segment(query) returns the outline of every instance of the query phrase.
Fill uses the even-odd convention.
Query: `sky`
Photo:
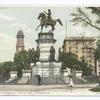
[[[82,26],[76,25],[78,26],[73,26],[73,23],[69,22],[70,21],[72,17],[71,18],[71,13],[75,12],[76,11],[76,7],[36,7],[32,6],[34,7],[5,7],[0,9],[0,62],[9,61],[13,61],[13,58],[16,51],[16,38],[17,32],[21,29],[23,31],[25,38],[24,37],[25,45],[25,49],[28,50],[30,48],[36,48],[36,44],[37,45],[35,41],[37,38],[39,31],[40,33],[40,28],[37,32],[36,29],[36,28],[40,23],[40,22],[37,18],[39,14],[40,13],[49,9],[51,9],[52,14],[52,18],[55,19],[56,19],[60,18],[63,24],[63,26],[60,26],[57,22],[56,28],[54,32],[54,37],[57,41],[55,45],[56,50],[60,47],[62,47],[63,41],[66,35],[66,32],[68,37],[75,36],[81,37],[84,32],[85,36],[95,36],[95,37],[100,33],[94,29],[90,28],[91,27],[85,28],[80,27]],[[47,31],[51,28],[49,27],[48,29],[44,29],[43,31]]]

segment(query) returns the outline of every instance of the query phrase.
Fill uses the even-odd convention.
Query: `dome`
[[[17,36],[24,36],[24,35],[22,30],[19,30]]]

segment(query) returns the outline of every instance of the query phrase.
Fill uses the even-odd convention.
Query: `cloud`
[[[9,52],[9,50],[13,50],[16,51],[14,50],[16,45],[16,40],[12,37],[6,33],[0,33],[0,52],[3,50],[7,50],[7,52]],[[9,54],[10,53],[8,53],[8,54]]]
[[[1,62],[5,60],[6,61],[13,60],[14,52],[15,54],[16,44],[16,39],[15,39],[12,37],[7,33],[0,33],[0,62]]]
[[[16,22],[15,23],[11,23],[7,26],[10,27],[15,27],[20,30],[20,29],[27,33],[32,33],[33,32],[30,26],[24,23]]]
[[[17,20],[15,17],[3,14],[4,13],[0,13],[0,20],[10,21],[14,21]]]
[[[8,35],[8,33],[0,33],[0,43],[5,43],[14,42],[14,38]]]

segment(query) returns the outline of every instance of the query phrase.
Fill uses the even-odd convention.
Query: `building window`
[[[41,35],[40,38],[43,38],[43,35]]]
[[[75,49],[78,49],[78,45],[77,46],[76,44]]]
[[[85,50],[83,48],[82,53],[85,53]]]
[[[48,35],[49,39],[51,36],[52,35]]]
[[[90,64],[92,61],[93,60],[89,60]]]
[[[47,35],[45,35],[45,38],[47,38]]]
[[[71,50],[71,47],[68,48]]]
[[[51,43],[50,39],[48,42],[49,43]]]
[[[47,43],[47,41],[44,42]]]
[[[78,53],[78,50],[76,50],[76,53]]]

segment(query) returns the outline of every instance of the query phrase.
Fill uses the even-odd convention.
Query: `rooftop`
[[[94,41],[97,40],[93,37],[68,37],[64,40],[70,41],[74,41],[73,40],[79,41],[86,40],[86,41],[90,40]]]
[[[24,36],[24,35],[22,30],[19,30],[17,36]]]

